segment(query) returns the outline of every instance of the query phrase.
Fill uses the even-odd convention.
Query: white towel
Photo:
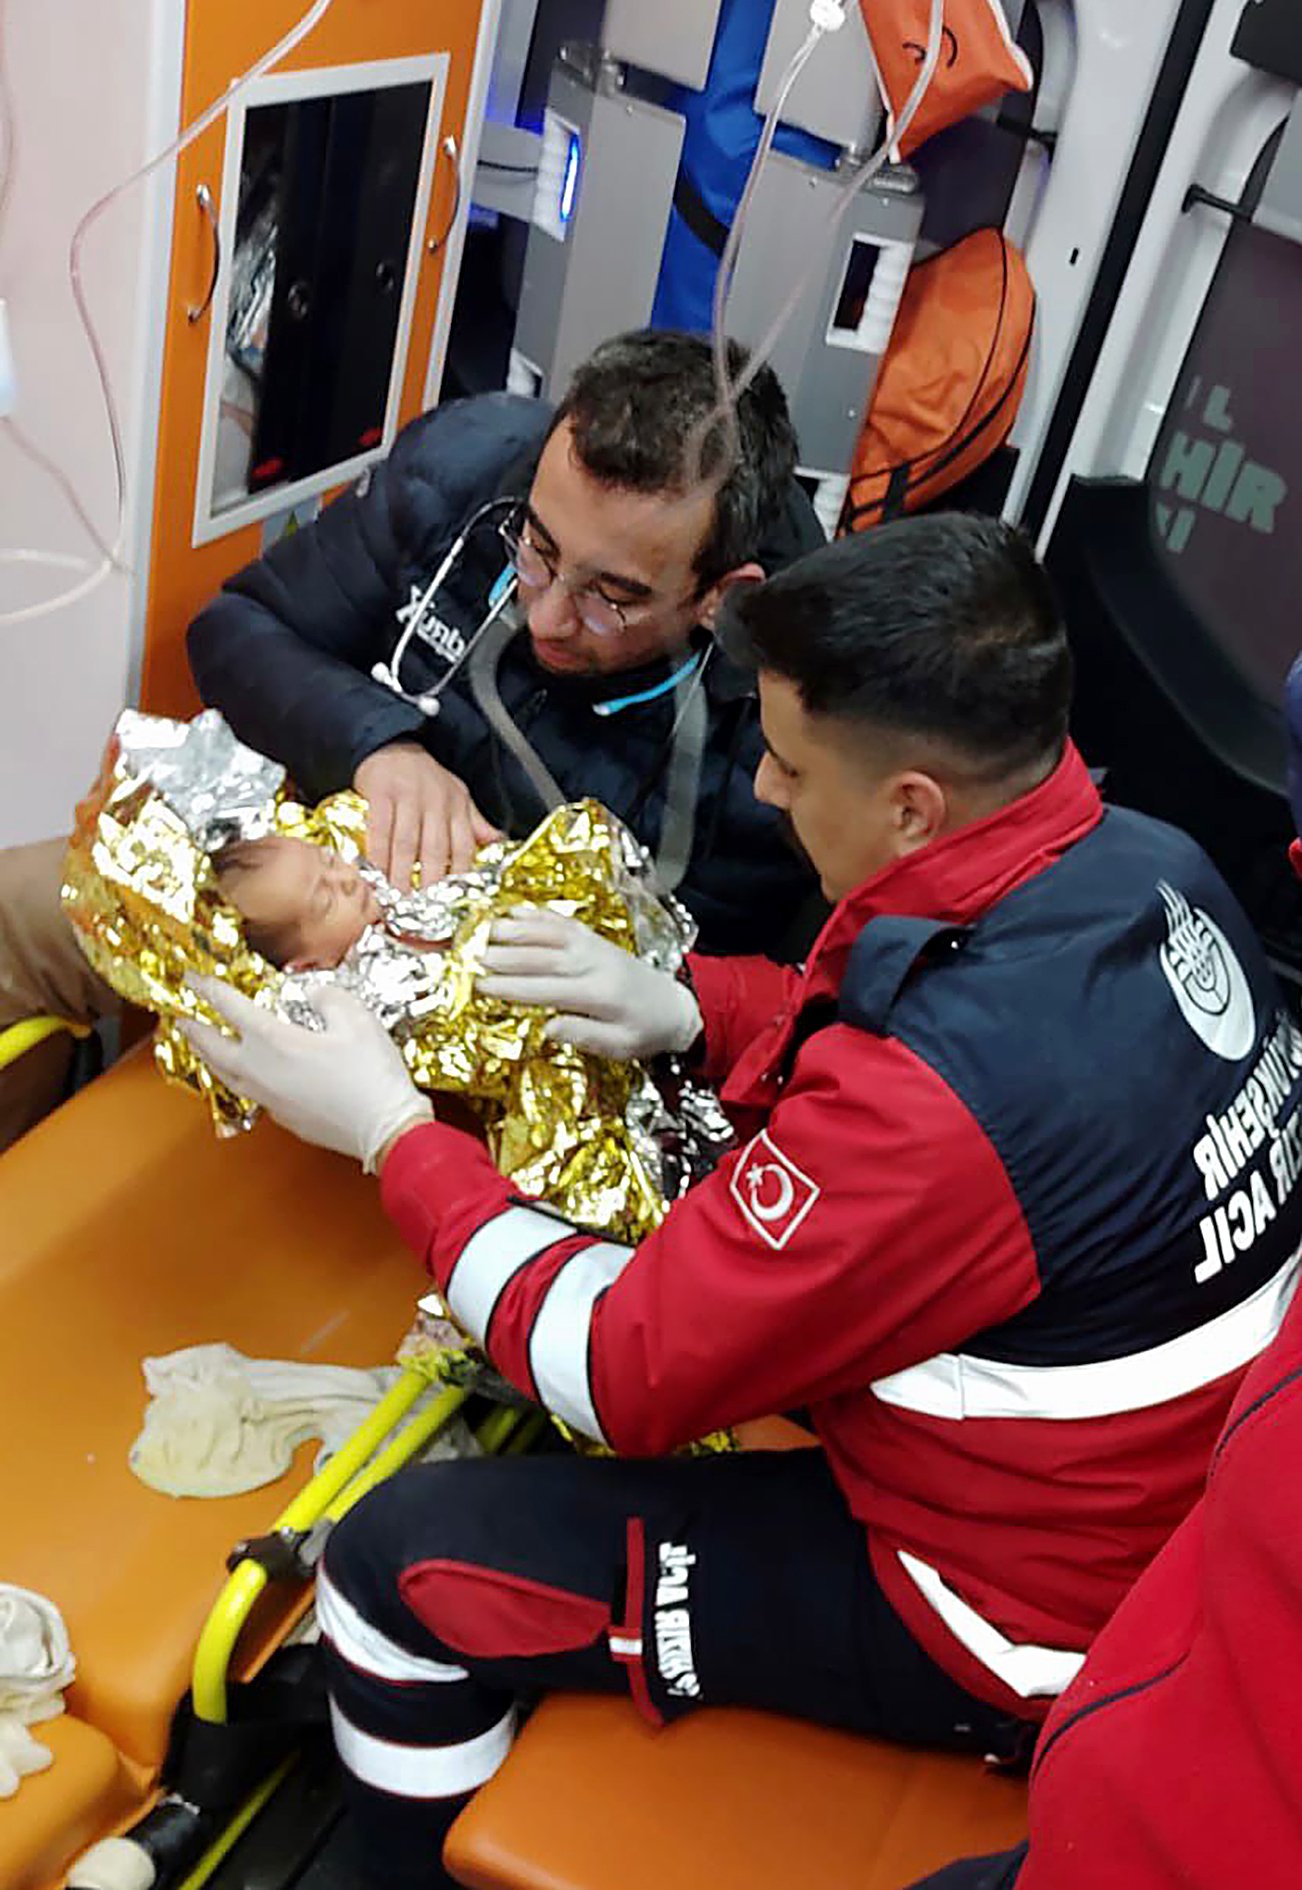
[[[0,1799],[14,1796],[23,1777],[46,1769],[52,1762],[52,1753],[31,1736],[28,1726],[57,1717],[63,1710],[62,1690],[72,1682],[76,1671],[66,1627],[56,1606],[45,1597],[15,1585],[0,1583]]]
[[[173,1496],[219,1497],[248,1491],[277,1480],[289,1466],[296,1448],[311,1436],[323,1440],[317,1466],[341,1446],[394,1383],[399,1371],[393,1366],[369,1370],[248,1358],[225,1343],[194,1346],[141,1362],[151,1401],[128,1460],[135,1475],[152,1488]],[[464,1427],[457,1424],[437,1439],[430,1455],[463,1455],[473,1446]]]

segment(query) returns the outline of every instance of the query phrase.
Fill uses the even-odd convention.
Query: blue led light
[[[580,141],[577,134],[571,133],[570,137],[559,207],[561,221],[567,224],[572,213],[577,187],[580,163]]]

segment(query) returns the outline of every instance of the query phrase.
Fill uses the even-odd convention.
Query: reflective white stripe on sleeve
[[[1143,1351],[1114,1359],[1059,1366],[1018,1365],[957,1354],[942,1354],[872,1383],[872,1391],[884,1403],[928,1416],[946,1419],[1013,1419],[1074,1420],[1098,1418],[1147,1408],[1178,1399],[1247,1365],[1273,1339],[1294,1294],[1302,1261],[1297,1254],[1275,1276],[1244,1301],[1189,1332]]]
[[[469,1678],[466,1668],[411,1653],[375,1627],[340,1593],[323,1569],[317,1576],[316,1611],[320,1631],[349,1665],[360,1671],[384,1681],[404,1683],[421,1682],[458,1682]]]
[[[485,1337],[498,1299],[516,1273],[548,1248],[574,1237],[580,1230],[557,1218],[528,1208],[512,1207],[491,1218],[468,1239],[452,1271],[446,1295],[448,1305],[461,1326],[479,1341]]]
[[[567,1424],[594,1440],[606,1442],[594,1407],[589,1370],[589,1340],[592,1315],[597,1299],[619,1276],[632,1257],[634,1249],[602,1241],[577,1252],[565,1263],[550,1287],[537,1316],[529,1341],[530,1366],[540,1401]]]
[[[333,1735],[339,1758],[348,1771],[361,1782],[392,1794],[414,1799],[445,1799],[471,1792],[489,1780],[509,1754],[515,1727],[515,1708],[510,1708],[502,1719],[486,1732],[474,1738],[446,1746],[419,1746],[398,1744],[362,1731],[342,1713],[332,1698],[330,1708]]]
[[[897,1551],[901,1564],[952,1634],[989,1672],[1022,1698],[1055,1697],[1073,1680],[1086,1658],[1082,1652],[1012,1642],[960,1598],[928,1564],[902,1550]]]

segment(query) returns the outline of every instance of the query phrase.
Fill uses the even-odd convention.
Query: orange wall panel
[[[209,227],[195,201],[198,185],[207,183],[219,213],[226,122],[223,116],[180,156],[177,167],[175,216],[157,450],[157,469],[140,706],[158,714],[189,715],[199,707],[183,649],[186,625],[226,577],[260,554],[262,526],[254,523],[197,548],[191,542],[210,318],[190,324],[186,310],[203,300],[213,257]],[[466,108],[481,14],[479,0],[336,0],[324,19],[277,70],[300,70],[446,51],[451,55],[438,138],[451,131],[464,151]],[[182,120],[186,125],[292,27],[307,9],[307,0],[189,0],[184,61]],[[399,412],[400,424],[419,412],[443,271],[443,253],[423,251]],[[439,154],[431,194],[425,238],[443,235],[453,210],[454,184],[451,162]]]

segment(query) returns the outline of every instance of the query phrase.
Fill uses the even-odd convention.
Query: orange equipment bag
[[[934,76],[899,144],[904,157],[930,137],[965,118],[1009,90],[1030,91],[1035,79],[1027,56],[1012,39],[999,0],[944,0],[944,20],[940,50]],[[894,125],[915,83],[925,58],[932,0],[859,0],[885,106]]]
[[[930,502],[964,478],[1006,439],[1017,413],[1027,375],[1034,311],[1034,292],[1022,256],[998,229],[983,227],[911,270],[855,454],[841,529],[862,530]]]

